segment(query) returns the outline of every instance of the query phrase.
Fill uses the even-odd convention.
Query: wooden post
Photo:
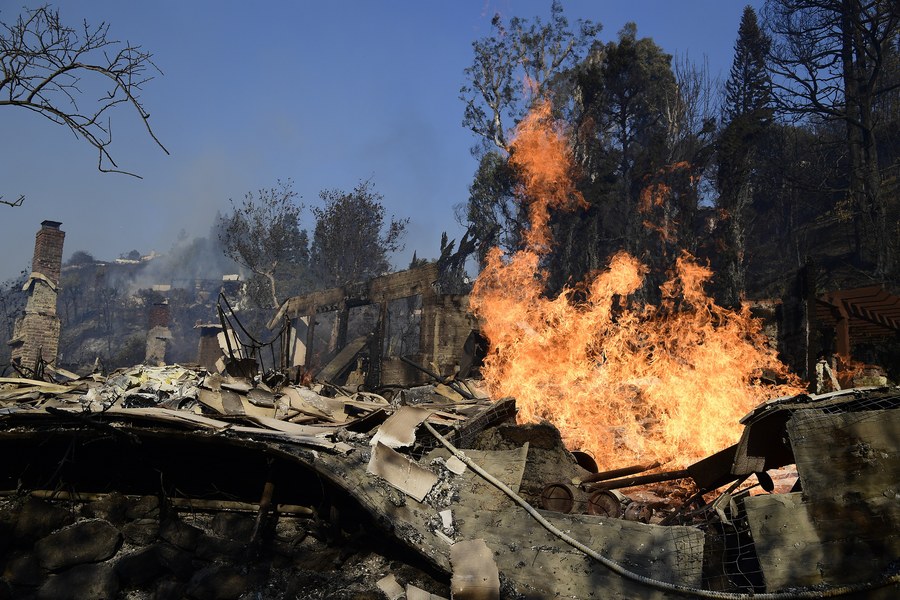
[[[838,317],[835,329],[836,340],[835,341],[835,350],[845,364],[849,361],[851,354],[849,329],[849,317],[844,301],[839,298],[835,300],[835,306]]]
[[[815,265],[811,259],[807,259],[806,263],[803,268],[803,289],[806,300],[806,349],[807,367],[806,376],[808,384],[808,390],[812,393],[816,393],[816,365],[820,351],[816,318],[816,284]]]
[[[259,508],[252,532],[250,542],[253,545],[259,538],[260,533],[264,526],[271,508],[274,492],[275,485],[273,479],[275,464],[273,459],[268,459],[268,474],[259,503]]]
[[[317,318],[317,314],[314,310],[308,317],[307,339],[306,346],[306,354],[304,363],[307,369],[311,368],[312,366],[314,339],[314,335]]]

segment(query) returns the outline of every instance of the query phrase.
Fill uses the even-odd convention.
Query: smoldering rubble
[[[294,384],[278,374],[238,377],[197,367],[141,365],[105,376],[92,375],[55,383],[17,378],[3,378],[0,398],[0,444],[4,457],[2,473],[3,591],[12,596],[57,597],[63,588],[74,597],[132,597],[139,592],[168,597],[491,598],[691,597],[709,592],[744,593],[835,590],[888,598],[897,592],[898,447],[900,389],[878,388],[781,399],[764,404],[744,419],[744,434],[732,447],[682,470],[665,472],[651,464],[601,473],[564,447],[558,431],[549,424],[515,425],[515,400],[489,398],[476,379],[394,389],[390,394],[354,393],[327,383]],[[767,476],[794,464],[794,482]]]

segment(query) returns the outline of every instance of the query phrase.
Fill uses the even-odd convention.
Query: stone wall
[[[253,513],[187,511],[177,512],[153,496],[127,496],[112,493],[90,502],[51,501],[30,497],[0,499],[0,600],[16,598],[53,599],[67,598],[84,599],[147,598],[162,599],[312,598],[383,599],[375,583],[388,574],[448,597],[447,581],[436,581],[432,576],[394,554],[382,535],[365,534],[358,523],[352,525],[353,534],[318,519],[282,516],[266,521],[255,542],[250,543],[257,516]]]

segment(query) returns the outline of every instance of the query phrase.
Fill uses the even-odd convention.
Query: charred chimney
[[[61,222],[45,220],[37,233],[33,258],[32,271],[24,287],[28,297],[24,314],[16,323],[14,334],[9,343],[11,347],[11,358],[13,363],[33,373],[38,372],[43,362],[56,363],[59,345],[60,323],[56,310],[65,232],[60,229]]]

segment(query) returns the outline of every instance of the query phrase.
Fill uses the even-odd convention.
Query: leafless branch
[[[17,207],[22,205],[24,201],[25,197],[24,195],[20,195],[18,199],[14,201],[8,201],[3,199],[3,196],[0,196],[0,203],[12,207]]]
[[[153,79],[153,72],[162,73],[152,61],[152,55],[139,46],[109,39],[109,25],[104,22],[92,27],[85,20],[78,29],[61,23],[58,10],[43,6],[26,12],[12,24],[0,23],[0,106],[13,106],[30,110],[58,124],[66,126],[76,137],[84,140],[98,151],[98,169],[102,172],[114,172],[139,177],[136,173],[120,169],[109,150],[112,140],[112,131],[109,113],[120,104],[130,105],[137,113],[152,140],[165,152],[170,153],[156,136],[149,122],[150,115],[139,97],[145,83]],[[90,97],[97,92],[96,101]]]

